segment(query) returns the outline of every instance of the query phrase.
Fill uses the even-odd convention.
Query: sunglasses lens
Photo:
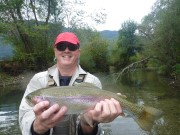
[[[64,51],[66,49],[66,45],[62,45],[64,44],[60,45],[57,45],[56,47],[58,51]]]
[[[69,45],[68,48],[70,51],[76,51],[78,48],[78,46],[76,45]]]
[[[67,47],[69,50],[70,51],[76,51],[79,47],[77,45],[65,44],[59,44],[61,45],[57,45],[56,47],[58,51],[65,51]]]

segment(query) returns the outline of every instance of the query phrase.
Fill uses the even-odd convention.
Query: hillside
[[[118,37],[118,31],[117,31],[103,30],[105,31],[100,31],[101,36],[106,39],[111,40],[116,40]]]

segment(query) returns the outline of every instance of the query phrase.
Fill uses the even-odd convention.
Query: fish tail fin
[[[137,118],[136,121],[140,127],[144,130],[149,131],[151,130],[155,120],[159,119],[162,115],[162,111],[159,110],[155,108],[151,107],[149,107],[145,106],[144,109],[145,110],[142,115]]]

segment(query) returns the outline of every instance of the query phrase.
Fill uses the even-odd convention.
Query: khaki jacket
[[[54,66],[50,68],[46,71],[35,74],[32,78],[27,86],[26,90],[22,99],[19,109],[19,123],[22,134],[23,135],[31,135],[30,128],[31,130],[31,126],[35,118],[35,115],[33,111],[31,106],[30,106],[26,103],[25,98],[28,94],[38,89],[44,88],[48,87],[48,83],[49,75],[53,76],[54,81],[56,82],[57,86],[59,86],[59,73],[56,65],[54,65]],[[73,76],[72,77],[70,82],[69,84],[71,87],[78,76],[79,78],[79,74],[86,74],[86,76],[84,80],[84,82],[87,82],[95,84],[97,87],[102,88],[102,87],[101,83],[99,79],[93,75],[87,72],[85,72],[78,64],[78,66]],[[51,129],[51,135],[53,131]]]

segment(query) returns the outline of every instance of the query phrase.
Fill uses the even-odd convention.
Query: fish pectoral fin
[[[84,115],[83,113],[80,118],[81,118],[81,121],[84,121],[82,122],[90,126],[91,127],[95,126],[94,125],[92,120],[85,116]]]

